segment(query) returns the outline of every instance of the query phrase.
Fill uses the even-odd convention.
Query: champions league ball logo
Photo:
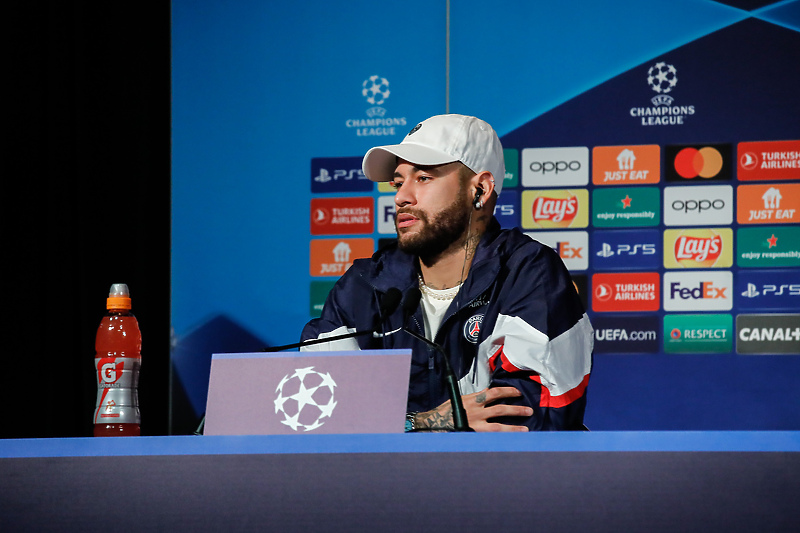
[[[677,70],[673,65],[669,65],[664,62],[658,62],[648,70],[647,82],[654,91],[660,94],[665,94],[670,92],[677,84]]]
[[[275,402],[275,413],[283,415],[282,423],[297,431],[301,429],[306,432],[315,430],[324,424],[324,419],[330,417],[337,404],[334,398],[334,390],[336,384],[328,373],[321,373],[314,370],[314,366],[295,370],[293,374],[284,376],[276,389],[277,395]]]
[[[388,80],[377,75],[372,75],[362,83],[362,94],[367,100],[367,102],[373,105],[382,105],[390,95],[389,84]]]
[[[678,84],[677,70],[674,66],[663,61],[659,61],[648,68],[646,81],[648,86],[657,94],[650,99],[653,107],[630,107],[630,115],[640,120],[642,126],[663,126],[682,125],[688,117],[695,114],[695,105],[675,105],[675,99],[669,94]]]

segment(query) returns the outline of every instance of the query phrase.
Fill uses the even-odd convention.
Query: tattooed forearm
[[[417,421],[418,427],[430,430],[453,430],[454,426],[452,409],[447,409],[446,413],[441,413],[435,410],[424,413],[419,413],[417,416]]]

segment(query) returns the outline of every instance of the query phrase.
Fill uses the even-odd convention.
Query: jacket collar
[[[418,257],[400,251],[395,243],[380,250],[373,255],[369,271],[370,284],[381,293],[385,293],[389,288],[394,287],[404,293],[418,282],[419,266]],[[499,223],[493,216],[479,243],[467,278],[464,283],[460,300],[466,304],[483,293],[493,282],[500,270],[500,258],[497,251],[504,241]]]

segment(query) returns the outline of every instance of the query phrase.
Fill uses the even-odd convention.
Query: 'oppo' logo
[[[725,201],[721,199],[709,200],[703,199],[701,200],[676,200],[672,202],[671,206],[673,210],[680,211],[686,213],[695,211],[699,213],[712,209],[721,210],[725,208]]]
[[[530,164],[529,167],[533,172],[545,174],[549,172],[553,172],[556,174],[567,171],[578,171],[581,167],[581,162],[574,160],[569,162],[563,161],[535,161]]]

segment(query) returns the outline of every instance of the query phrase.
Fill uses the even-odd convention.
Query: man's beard
[[[424,212],[411,209],[402,211],[412,214],[420,220],[421,229],[415,234],[401,235],[398,228],[398,246],[401,251],[409,254],[418,256],[423,259],[436,258],[462,237],[469,222],[470,211],[465,208],[466,202],[466,188],[462,187],[454,201],[431,220]]]

